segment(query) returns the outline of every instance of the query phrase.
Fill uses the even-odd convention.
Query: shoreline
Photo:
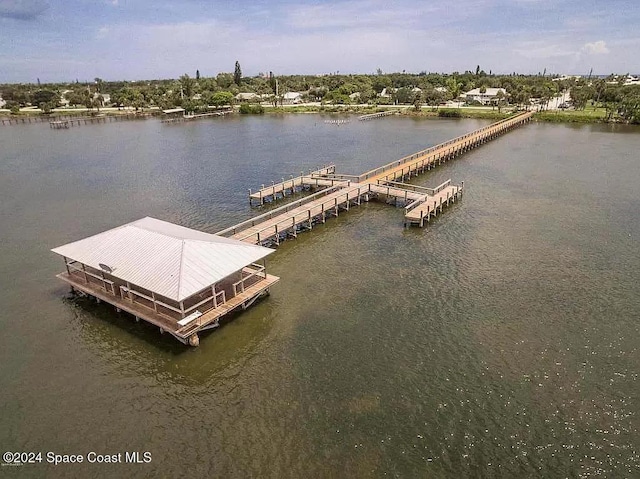
[[[392,105],[374,106],[352,105],[291,105],[275,107],[263,105],[265,115],[286,114],[339,114],[362,115],[391,110],[397,110],[396,114],[409,117],[433,119],[446,118],[463,119],[461,118],[498,120],[507,118],[519,110],[509,108],[502,111],[464,107],[459,108],[445,107],[423,107],[417,112],[413,106],[400,106]],[[160,115],[161,111],[153,108],[137,112],[131,109],[108,109],[97,111],[85,109],[63,110],[56,110],[49,114],[45,114],[37,110],[21,111],[17,114],[11,114],[9,110],[0,110],[0,119],[7,120],[25,118],[36,118],[43,122],[47,119],[55,120],[59,118],[111,116],[123,116],[136,117],[141,119]],[[547,110],[535,112],[532,119],[539,122],[553,123],[610,124],[622,124],[616,121],[607,121],[605,117],[592,111],[573,111]]]

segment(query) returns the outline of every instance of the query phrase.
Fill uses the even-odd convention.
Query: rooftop
[[[173,300],[181,301],[205,289],[244,267],[274,252],[270,249],[191,229],[149,217],[141,219],[90,237],[52,249],[56,253],[89,266]]]

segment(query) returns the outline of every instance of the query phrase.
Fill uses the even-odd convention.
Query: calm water
[[[324,124],[321,116],[234,118],[171,126],[154,121],[117,123],[51,131],[47,125],[0,127],[0,277],[0,449],[75,454],[151,451],[152,463],[139,465],[33,465],[0,469],[5,477],[181,477],[187,470],[194,477],[596,477],[619,478],[640,476],[639,402],[640,238],[640,128],[529,124],[413,181],[431,187],[449,178],[465,181],[465,197],[425,229],[402,229],[402,210],[378,203],[368,203],[282,245],[270,261],[270,270],[282,278],[268,299],[202,339],[200,348],[190,349],[105,305],[70,297],[67,288],[53,277],[64,266],[48,249],[148,215],[212,233],[251,215],[246,189],[334,160],[339,172],[356,174],[486,124],[479,121],[418,120],[394,118],[337,126]]]

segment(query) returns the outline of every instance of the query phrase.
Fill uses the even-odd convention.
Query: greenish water
[[[529,124],[412,181],[432,187],[449,178],[465,182],[465,196],[425,229],[403,229],[402,210],[372,201],[283,244],[269,262],[269,271],[282,277],[269,298],[203,338],[194,350],[106,306],[70,297],[67,288],[53,277],[64,267],[51,248],[148,215],[213,233],[256,212],[248,206],[247,189],[333,160],[341,173],[358,173],[484,125],[486,121],[391,118],[338,126],[324,124],[320,115],[232,118],[171,126],[154,121],[113,123],[53,131],[46,124],[0,127],[0,360],[0,448],[4,451],[36,451],[75,454],[151,451],[151,463],[2,466],[1,475],[9,477],[220,477],[637,477],[640,473],[639,439],[640,199],[640,128]]]

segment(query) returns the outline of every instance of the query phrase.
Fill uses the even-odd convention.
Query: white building
[[[393,94],[394,93],[398,90],[397,89],[390,87],[388,88],[383,88],[383,89],[379,95],[380,97],[385,98],[391,98]]]
[[[480,88],[476,88],[460,95],[460,96],[468,101],[475,101],[479,102],[484,105],[488,104],[498,96],[498,92],[502,92],[502,94],[506,96],[506,90],[503,88],[486,88],[486,91],[482,92],[481,93]]]
[[[236,101],[251,101],[255,100],[260,99],[260,96],[255,93],[251,92],[241,92],[236,95],[235,98]]]
[[[298,92],[288,92],[283,95],[282,100],[283,98],[283,103],[288,104],[294,104],[301,103],[302,101],[302,93]]]

